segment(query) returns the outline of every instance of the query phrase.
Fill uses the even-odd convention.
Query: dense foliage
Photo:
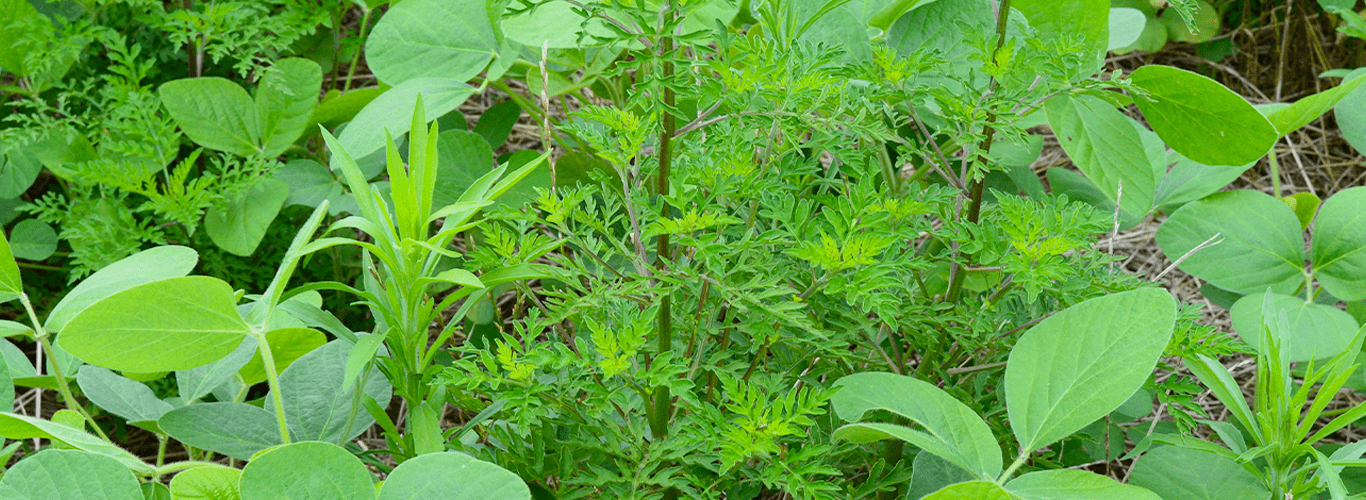
[[[14,409],[25,387],[56,394],[66,410],[0,413],[3,498],[411,498],[444,490],[452,498],[829,498],[1208,499],[1361,497],[1363,443],[1328,438],[1366,414],[1366,406],[1328,409],[1340,388],[1358,386],[1366,276],[1363,188],[1317,195],[1225,189],[1265,157],[1276,180],[1275,143],[1334,109],[1347,142],[1366,145],[1364,77],[1350,68],[1325,75],[1341,84],[1295,102],[1256,106],[1203,74],[1155,64],[1127,73],[1105,68],[1105,54],[1160,50],[1168,41],[1206,43],[1252,2],[1060,0],[602,1],[163,2],[0,0],[0,60],[8,105],[0,129],[0,219],[19,220],[0,242],[0,299],[12,301],[15,321],[0,321],[0,406]],[[1206,282],[1205,296],[1231,313],[1237,339],[1198,323],[1200,309],[1119,268],[1096,237],[1158,219],[1154,244],[1183,271]],[[1256,365],[1252,404],[1219,356],[1250,352]],[[1047,130],[1076,167],[1034,172]],[[1354,2],[1321,1],[1323,12],[1341,17],[1344,36],[1363,36]],[[461,108],[475,94],[507,96],[468,125]],[[540,149],[507,140],[525,113]],[[1207,389],[1230,411],[1223,421],[1193,401]],[[137,433],[155,435],[155,450],[121,449]]]

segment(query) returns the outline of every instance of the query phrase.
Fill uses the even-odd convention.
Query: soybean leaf
[[[486,140],[476,133],[458,130],[440,132],[437,149],[439,169],[433,196],[433,206],[444,207],[456,202],[475,181],[489,173],[494,166],[492,150]]]
[[[1306,125],[1315,120],[1331,109],[1366,82],[1366,75],[1360,75],[1345,81],[1337,87],[1306,97],[1285,108],[1275,111],[1266,117],[1276,128],[1279,135],[1283,136]]]
[[[264,156],[275,157],[280,155],[304,132],[317,103],[322,81],[322,72],[317,63],[307,59],[294,57],[279,60],[272,69],[265,72],[256,90],[255,105]]]
[[[214,206],[206,213],[204,223],[205,231],[216,245],[231,253],[242,256],[250,256],[261,242],[271,222],[275,219],[288,196],[290,186],[279,180],[270,177],[258,183],[236,199],[224,204]]]
[[[1155,195],[1154,206],[1177,208],[1185,204],[1213,194],[1237,179],[1255,164],[1255,162],[1239,166],[1212,166],[1200,164],[1189,159],[1174,151],[1169,151],[1167,161],[1174,164],[1158,184]]]
[[[15,298],[22,293],[22,283],[20,273],[10,245],[4,234],[0,230],[0,299],[7,301]]]
[[[348,442],[376,422],[370,414],[351,404],[356,400],[354,387],[347,391],[342,390],[347,359],[352,343],[340,340],[335,340],[304,355],[281,374],[279,384],[284,402],[284,410],[291,430],[302,440],[313,440],[337,443]],[[386,407],[391,397],[392,388],[387,379],[377,368],[371,368],[363,392],[377,401],[381,408]]]
[[[1298,219],[1287,205],[1271,196],[1257,191],[1239,190],[1214,194],[1201,200],[1187,204],[1174,212],[1156,232],[1156,240],[1165,255],[1173,261],[1181,258],[1194,248],[1218,234],[1222,242],[1202,249],[1187,258],[1178,266],[1184,271],[1220,288],[1240,294],[1259,293],[1269,288],[1280,294],[1291,294],[1303,280],[1303,238]]]
[[[256,453],[264,449],[281,444],[281,436],[277,419],[268,411],[246,403],[230,402],[213,402],[193,404],[171,410],[161,417],[158,424],[166,433],[187,445],[216,452],[240,460],[248,460]]]
[[[1273,321],[1284,313],[1289,321],[1290,331],[1281,332],[1281,349],[1288,349],[1291,361],[1304,361],[1331,357],[1341,352],[1350,344],[1358,329],[1357,321],[1347,313],[1333,306],[1305,302],[1302,297],[1274,294],[1274,303]],[[1263,320],[1265,314],[1263,296],[1259,294],[1251,294],[1237,301],[1230,310],[1234,328],[1241,339],[1253,347],[1260,350]]]
[[[1209,165],[1240,165],[1253,162],[1266,154],[1279,136],[1274,126],[1244,99],[1213,80],[1195,73],[1167,66],[1149,65],[1136,70],[1131,76],[1132,83],[1148,92],[1148,97],[1138,96],[1134,100],[1152,128],[1172,148],[1194,161]]]
[[[142,490],[144,500],[173,500],[169,488],[165,485],[159,482],[145,482],[140,485]]]
[[[938,52],[939,56],[951,62],[966,64],[973,52],[967,37],[970,30],[982,33],[993,31],[995,21],[989,4],[967,0],[941,0],[931,3],[920,5],[894,21],[887,30],[886,45],[905,57],[923,50]],[[975,66],[981,63],[971,63]]]
[[[315,208],[324,201],[329,201],[333,207],[337,206],[343,195],[342,183],[323,165],[310,159],[301,159],[288,162],[276,172],[274,178],[288,184],[288,194],[284,201],[286,206],[299,205]]]
[[[235,309],[233,290],[228,284],[216,278],[193,276],[168,279],[134,287],[114,294],[92,305],[71,320],[61,335],[62,344],[71,354],[91,364],[117,370],[139,372],[173,371],[197,367],[218,359],[233,351],[250,330]]]
[[[971,473],[931,453],[918,453],[913,460],[911,484],[907,487],[906,498],[911,499],[920,499],[950,485],[974,480],[975,476]]]
[[[374,99],[359,112],[337,139],[344,150],[353,158],[361,158],[380,150],[385,144],[386,131],[396,140],[408,132],[412,124],[411,119],[419,94],[422,99],[428,120],[434,120],[459,107],[476,91],[462,80],[450,78],[422,77],[410,79],[392,88]],[[368,178],[378,174],[383,168],[382,162],[372,171],[363,172]],[[340,169],[335,151],[331,168],[335,172]]]
[[[351,453],[333,444],[314,442],[301,442],[275,448],[263,453],[248,463],[241,473],[240,486],[242,500],[375,500],[376,494],[371,475],[362,463]]]
[[[892,438],[905,440],[983,478],[994,478],[1002,469],[1001,451],[990,430],[978,415],[961,402],[929,383],[912,378],[888,373],[860,373],[841,378],[835,385],[842,388],[832,399],[836,413],[845,421],[858,421],[869,411],[884,410],[906,417],[926,430],[921,431],[890,424],[858,423],[846,425],[836,431],[836,437],[857,442],[864,442]]]
[[[46,259],[54,253],[57,247],[58,239],[56,230],[47,223],[37,219],[26,219],[16,224],[11,234],[12,250],[14,257],[32,261],[41,261]]]
[[[1131,120],[1108,103],[1095,96],[1051,98],[1045,106],[1049,123],[1067,154],[1075,163],[1102,191],[1113,204],[1119,197],[1119,186],[1123,185],[1123,197],[1117,201],[1126,212],[1140,216],[1148,213],[1153,200],[1159,174],[1154,171],[1154,161],[1150,158],[1142,136]]]
[[[29,500],[143,500],[143,495],[137,479],[129,469],[113,458],[77,450],[45,449],[18,462],[5,473],[0,483]]]
[[[140,475],[150,475],[154,468],[137,457],[117,446],[84,431],[43,419],[10,413],[0,413],[0,437],[17,440],[36,438],[43,438],[59,441],[73,448],[113,458],[123,465],[125,469]]]
[[[1134,467],[1129,478],[1130,483],[1150,490],[1165,500],[1240,500],[1269,497],[1270,493],[1259,478],[1231,459],[1208,452],[1173,446],[1162,446],[1154,448],[1143,456]]]
[[[193,468],[177,474],[171,479],[170,488],[174,500],[240,500],[241,496],[238,486],[242,470],[221,466],[206,466]]]
[[[15,390],[10,370],[7,366],[8,362],[4,357],[0,357],[0,412],[12,412],[14,408]]]
[[[326,336],[319,331],[309,328],[277,328],[266,333],[267,342],[270,347],[277,373],[282,372],[298,359],[308,353],[327,343]],[[249,362],[238,371],[243,381],[248,385],[252,385],[266,381],[265,368],[259,350],[254,350]]]
[[[172,410],[172,406],[158,398],[149,387],[141,383],[118,375],[109,370],[96,366],[89,366],[79,371],[76,380],[85,396],[101,408],[125,419],[132,424],[157,433],[162,432],[156,426],[156,421],[165,413]]]
[[[1345,140],[1359,152],[1366,151],[1366,89],[1358,88],[1347,95],[1334,109],[1335,118]],[[1343,81],[1358,79],[1366,74],[1366,67],[1353,71],[1345,77]]]
[[[42,169],[43,164],[28,146],[23,148],[13,147],[0,156],[0,198],[16,198],[23,194],[31,187]],[[55,140],[61,140],[54,137]]]
[[[230,354],[208,364],[194,368],[176,371],[176,382],[181,399],[187,403],[192,403],[206,395],[230,380],[244,365],[250,361],[257,350],[258,343],[256,339],[250,336],[245,336],[240,344]]]
[[[1308,229],[1318,211],[1321,201],[1315,194],[1307,192],[1301,192],[1282,198],[1282,201],[1291,207],[1300,223],[1302,229]]]
[[[1174,327],[1176,307],[1174,299],[1165,290],[1148,288],[1113,294],[1084,301],[1055,314],[1028,330],[1019,340],[1008,358],[1004,382],[1010,424],[1023,450],[1035,450],[1070,435],[1123,404],[1146,380],[1168,342]]]
[[[1116,7],[1109,10],[1109,38],[1106,51],[1111,51],[1132,45],[1138,41],[1147,27],[1147,18],[1142,11],[1136,9]]]
[[[391,85],[397,85],[418,77],[438,77],[461,81],[466,81],[481,73],[498,52],[499,45],[488,16],[486,3],[481,0],[406,0],[391,7],[375,26],[365,46],[367,64],[381,81]]]
[[[1024,500],[1168,500],[1142,488],[1120,483],[1108,477],[1085,471],[1060,469],[1039,471],[1025,474],[1005,484],[1004,488]]]
[[[1109,45],[1109,16],[1111,6],[1109,0],[1017,0],[1009,6],[1021,11],[1031,26],[1046,36],[1052,38],[1080,38],[1084,54],[1094,60],[1091,64],[1097,68]]]
[[[1366,187],[1354,187],[1338,192],[1328,199],[1319,209],[1312,237],[1312,257],[1314,274],[1326,291],[1345,301],[1366,300],[1366,254],[1361,251],[1366,245],[1366,227],[1362,227],[1362,222],[1366,220]]]
[[[452,452],[423,454],[401,463],[388,477],[379,491],[379,500],[403,500],[419,498],[430,498],[435,495],[447,500],[505,499],[510,500],[530,498],[530,492],[526,484],[515,474],[493,464],[475,459],[462,453]]]
[[[505,142],[514,126],[524,112],[518,103],[512,100],[506,100],[489,108],[482,113],[472,132],[482,137],[491,148],[497,148]],[[441,143],[445,143],[444,136]]]
[[[320,124],[325,129],[333,129],[342,124],[350,121],[367,105],[374,99],[386,91],[387,87],[356,89],[329,99],[325,98],[313,111],[309,121],[304,130],[306,134],[314,133]]]
[[[75,286],[51,311],[44,326],[49,331],[61,331],[70,320],[92,304],[117,292],[136,286],[169,278],[186,276],[197,265],[198,254],[194,249],[180,246],[161,246],[142,251],[120,260],[101,269]],[[0,255],[0,272],[4,267],[4,259]]]
[[[1012,500],[1008,492],[1004,490],[994,482],[981,480],[951,485],[944,488],[923,498],[922,500]]]
[[[161,100],[173,118],[188,138],[203,147],[240,156],[251,156],[259,151],[260,137],[256,105],[245,90],[232,81],[216,77],[203,77],[175,80],[165,83],[159,89]]]

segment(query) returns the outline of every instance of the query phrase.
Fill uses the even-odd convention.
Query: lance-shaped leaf
[[[116,370],[138,372],[172,371],[192,368],[212,362],[232,352],[250,330],[237,312],[232,288],[225,282],[211,277],[190,276],[148,283],[116,293],[88,307],[68,323],[60,337],[63,346],[72,354],[88,363]]]
[[[1354,187],[1336,193],[1319,207],[1312,238],[1312,262],[1315,276],[1326,291],[1343,300],[1350,301],[1366,299],[1366,241],[1366,193],[1366,187]]]
[[[923,431],[897,425],[874,423],[855,423],[844,426],[835,432],[836,437],[857,442],[865,442],[886,439],[901,439],[938,456],[982,478],[994,478],[1002,469],[1002,455],[994,436],[979,416],[964,404],[932,384],[909,377],[888,373],[860,373],[841,378],[835,385],[841,388],[832,399],[837,414],[846,421],[858,421],[869,411],[886,410],[905,417],[922,427]]]
[[[138,457],[107,441],[81,430],[43,419],[10,413],[0,413],[0,437],[17,440],[36,438],[43,438],[59,441],[75,449],[110,457],[118,461],[128,470],[140,475],[150,475],[154,470],[153,466],[142,461]]]
[[[1194,161],[1209,165],[1239,165],[1254,162],[1267,153],[1279,136],[1275,127],[1247,101],[1213,80],[1195,73],[1167,66],[1149,65],[1136,70],[1131,76],[1133,83],[1148,92],[1148,96],[1136,96],[1134,100],[1152,128],[1169,146]]]
[[[275,448],[257,456],[242,471],[240,482],[242,500],[375,500],[376,492],[371,474],[359,460],[349,452],[333,444],[314,442],[301,442]]]
[[[1006,400],[1011,427],[1024,451],[1032,451],[1070,435],[1122,405],[1146,380],[1170,339],[1175,322],[1176,304],[1168,292],[1160,289],[1148,288],[1107,295],[1082,302],[1055,314],[1030,329],[1020,339],[1008,358],[1005,377]]]
[[[1239,190],[1214,194],[1204,199],[1187,204],[1173,213],[1156,232],[1156,241],[1168,259],[1175,261],[1216,235],[1218,243],[1199,250],[1182,261],[1179,268],[1220,288],[1240,294],[1260,293],[1269,287],[1277,293],[1291,294],[1303,280],[1304,245],[1300,224],[1293,210],[1284,203],[1264,193],[1247,190]]]

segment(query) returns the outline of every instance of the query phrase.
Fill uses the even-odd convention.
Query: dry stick
[[[1288,48],[1288,38],[1291,12],[1293,8],[1293,0],[1287,0],[1285,15],[1283,21],[1281,41],[1281,48],[1279,56],[1275,97],[1275,102],[1280,102],[1282,98],[1282,93],[1283,79]]]
[[[551,106],[548,95],[549,84],[547,67],[548,51],[548,40],[543,44],[542,59],[539,66],[542,76],[543,87],[541,93],[541,102],[544,109],[542,128],[542,136],[543,148],[549,162],[550,178],[550,192],[552,196],[556,196],[556,168],[554,156],[550,154],[552,146],[550,138],[550,124]]]
[[[1219,239],[1222,233],[1217,233],[1199,245],[1191,249],[1153,278],[1153,281],[1156,281],[1169,272],[1174,269],[1181,263],[1198,251],[1206,248],[1211,247],[1223,242],[1225,240]]]
[[[1119,228],[1120,205],[1122,202],[1123,189],[1122,180],[1117,182],[1117,193],[1116,206],[1114,212],[1112,231],[1108,243],[1108,253],[1114,256],[1114,244]],[[1109,262],[1109,272],[1113,274],[1114,261]]]

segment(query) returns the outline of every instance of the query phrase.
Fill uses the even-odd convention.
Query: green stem
[[[20,292],[19,298],[31,322],[34,331],[35,339],[39,342],[39,347],[50,361],[52,366],[52,374],[57,382],[58,388],[63,400],[68,407],[78,412],[87,421],[98,436],[108,441],[108,437],[85,408],[76,401],[59,363],[54,354],[54,350],[48,338],[48,332],[41,326],[35,311],[27,294]]]
[[[212,462],[198,461],[186,461],[176,462],[157,467],[154,470],[152,477],[157,477],[168,474],[182,471],[200,467],[221,467],[221,464]]]
[[[369,26],[369,21],[372,13],[371,9],[366,8],[360,25],[360,30],[359,37],[362,45],[357,47],[356,52],[353,56],[348,73],[341,92],[345,93],[349,90],[357,68],[361,52],[367,33]]]
[[[659,152],[659,168],[656,181],[656,190],[661,202],[661,219],[668,219],[670,212],[670,207],[667,201],[670,185],[669,181],[672,161],[672,139],[676,130],[675,118],[671,111],[675,105],[675,96],[672,88],[665,85],[663,92],[664,110]],[[654,409],[650,424],[652,432],[656,439],[662,439],[668,436],[668,425],[672,411],[672,397],[667,386],[658,386],[654,392]],[[657,320],[657,354],[661,355],[672,351],[672,339],[671,294],[666,294],[661,297]],[[662,234],[657,237],[655,268],[662,270],[671,252],[669,234]],[[663,36],[661,42],[661,55],[667,57],[674,47],[674,39],[669,36]],[[673,79],[674,65],[666,59],[661,68],[665,80]],[[665,6],[667,17],[673,17],[673,6]]]
[[[997,481],[998,484],[1003,484],[1027,461],[1029,454],[1028,452],[1021,452],[1020,456],[1004,471]]]
[[[1268,159],[1273,186],[1272,195],[1277,198],[1281,198],[1281,189],[1279,175],[1279,169],[1278,160],[1274,150],[1268,155]]]
[[[258,342],[258,351],[261,355],[277,418],[278,425],[283,444],[290,444],[290,439],[277,371],[271,350],[266,340],[265,333],[256,335]]]

